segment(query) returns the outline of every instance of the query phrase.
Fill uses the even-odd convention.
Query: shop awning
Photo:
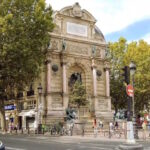
[[[19,116],[27,116],[31,117],[35,115],[35,110],[32,110],[28,111],[19,113],[18,117]]]

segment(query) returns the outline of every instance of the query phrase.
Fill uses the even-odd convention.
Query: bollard
[[[111,138],[111,134],[110,127],[109,128],[109,138]]]
[[[17,135],[17,129],[16,127],[15,132]]]
[[[23,135],[23,128],[21,128],[21,132]]]
[[[28,134],[30,134],[30,131],[29,126],[27,132],[28,130]]]

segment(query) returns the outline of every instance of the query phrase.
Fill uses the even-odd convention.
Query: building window
[[[32,91],[27,91],[27,96],[31,96],[34,95],[34,90],[30,90]]]
[[[31,96],[34,95],[34,91],[32,87],[32,85],[31,83],[29,91],[27,91],[27,96]]]
[[[33,101],[28,101],[27,104],[27,109],[34,109],[36,106],[36,100],[31,100]]]

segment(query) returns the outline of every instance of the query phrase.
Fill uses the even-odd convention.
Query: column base
[[[140,144],[136,143],[132,144],[125,143],[120,145],[119,144],[119,148],[118,146],[115,150],[143,150],[143,146]]]

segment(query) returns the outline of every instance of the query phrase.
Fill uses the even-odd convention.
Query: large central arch
[[[76,82],[72,80],[81,80],[83,85],[86,87],[86,76],[84,66],[83,68],[82,64],[75,63],[73,64],[70,66],[69,65],[68,72],[68,93],[70,96],[70,92],[73,82]],[[79,78],[81,79],[78,79]]]
[[[71,92],[73,84],[77,81],[75,80],[79,80],[82,84],[83,86],[84,84],[84,86],[87,94],[87,86],[86,79],[88,72],[86,71],[86,67],[80,63],[73,63],[73,64],[69,66],[68,71],[68,97],[70,97]],[[89,107],[87,106],[82,106],[84,107],[81,106],[79,110],[80,114],[80,117],[85,117],[89,116]],[[70,106],[70,101],[68,101],[68,106]]]

